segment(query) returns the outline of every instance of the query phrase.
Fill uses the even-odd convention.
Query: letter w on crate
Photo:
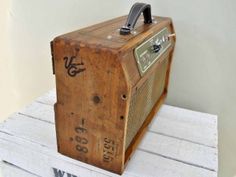
[[[66,172],[55,168],[53,168],[54,176],[55,177],[77,177],[77,176]]]
[[[56,80],[57,100],[55,107],[56,131],[57,135],[58,151],[63,154],[78,160],[121,174],[124,168],[142,137],[148,125],[163,102],[167,94],[170,69],[175,42],[174,31],[171,19],[166,17],[151,16],[151,9],[150,5],[142,3],[136,3],[131,9],[129,15],[120,17],[73,32],[57,37],[51,42],[53,65]],[[138,18],[142,12],[144,17]]]

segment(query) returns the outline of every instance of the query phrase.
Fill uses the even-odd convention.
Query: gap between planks
[[[163,155],[159,153],[154,152],[140,148],[137,148],[138,150],[151,154],[162,157],[168,159],[179,162],[185,164],[192,166],[193,166],[207,170],[215,172],[217,172],[213,169],[209,168],[196,164],[188,162],[174,158],[173,158],[169,156]]]
[[[201,143],[194,141],[189,140],[184,138],[177,137],[172,135],[170,135],[156,131],[154,131],[150,129],[148,129],[148,131],[156,134],[168,137],[177,139],[183,141],[190,142],[191,143],[200,145],[205,146],[207,147],[216,149],[216,147],[207,145],[208,144]]]
[[[42,177],[38,175],[24,169],[20,167],[8,162],[4,160],[1,162],[5,164],[2,166],[6,165],[7,166],[11,166],[9,167],[14,168],[18,170],[23,171],[23,172],[29,174],[27,175],[31,175],[35,177]]]

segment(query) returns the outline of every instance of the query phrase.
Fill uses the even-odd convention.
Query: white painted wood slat
[[[106,171],[63,156],[49,150],[45,147],[41,147],[39,152],[38,144],[32,145],[30,149],[27,145],[31,145],[20,139],[14,138],[10,141],[7,139],[11,138],[4,135],[4,138],[0,133],[0,139],[2,158],[12,162],[16,165],[33,173],[43,177],[49,177],[54,175],[52,167],[65,171],[67,171],[74,175],[78,177],[90,177],[99,176],[103,177],[104,175],[117,177],[118,175],[110,173]],[[179,176],[184,177],[216,177],[216,172],[211,171],[193,166],[152,154],[137,150],[128,165],[122,177],[132,177],[136,176],[143,177],[147,176],[148,177],[175,177]],[[16,146],[22,144],[18,147]]]
[[[217,149],[201,145],[186,141],[170,137],[165,136],[151,132],[147,132],[144,138],[139,147],[139,149],[141,149],[144,151],[159,155],[171,159],[195,166],[207,169],[214,171],[216,170],[218,165],[217,162]]]
[[[40,177],[38,176],[33,174],[12,164],[7,163],[3,162],[0,162],[1,163],[2,171],[2,177]]]
[[[135,153],[122,176],[127,177],[133,177],[137,176],[144,177],[199,177],[216,177],[218,169],[217,126],[217,116],[164,105],[150,126],[148,131]],[[0,125],[0,158],[15,165],[15,168],[5,164],[5,169],[13,169],[19,167],[34,174],[45,177],[55,177],[53,168],[60,169],[69,174],[83,177],[90,176],[119,176],[114,174],[87,164],[69,158],[57,153],[56,147],[56,139],[54,123],[54,116],[53,105],[55,102],[55,90],[47,93],[19,112],[13,115],[6,121]]]
[[[212,147],[217,147],[217,141],[218,143],[217,134],[217,116],[215,115],[208,114],[175,107],[167,105],[164,105],[160,110],[158,114],[158,118],[154,120],[151,126],[150,125],[150,130],[153,131],[161,133],[165,135],[167,135],[183,139],[197,143]]]
[[[140,146],[140,149],[146,150],[146,151],[164,156],[180,161],[184,163],[190,164],[211,170],[215,171],[217,168],[217,149],[213,148],[174,138],[157,134],[152,132],[148,132],[144,138]],[[49,123],[38,120],[39,119],[30,118],[24,115],[19,114],[15,114],[8,119],[5,123],[0,130],[19,137],[35,142],[52,149],[56,150],[56,137],[54,124]]]
[[[45,104],[43,104],[38,102],[34,102],[27,106],[18,113],[21,114],[37,119],[42,120],[49,123],[53,123],[53,125],[55,121],[54,116],[54,111],[53,106]]]

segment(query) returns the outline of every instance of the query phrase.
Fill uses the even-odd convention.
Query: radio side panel
[[[162,25],[157,26],[154,31],[143,39],[134,45],[130,42],[131,47],[126,46],[122,58],[122,64],[129,84],[131,88],[131,96],[129,106],[129,112],[127,125],[126,129],[125,148],[126,146],[125,162],[126,164],[142,138],[142,137],[147,129],[147,127],[152,120],[158,110],[163,103],[166,97],[168,90],[168,86],[173,53],[175,44],[175,38],[170,38],[169,45],[158,58],[144,74],[140,73],[138,67],[138,63],[135,57],[135,50],[138,46],[151,38],[164,29],[168,30],[170,34],[175,33],[172,23],[171,19],[168,19],[168,21],[163,22]]]
[[[55,113],[58,147],[58,151],[63,154],[73,158],[120,174],[124,168],[125,152],[124,141],[125,137],[128,111],[128,105],[130,94],[130,89],[125,77],[118,55],[113,51],[97,46],[93,47],[80,43],[66,40],[66,39],[57,38],[53,42],[54,67],[55,69],[57,97],[57,102],[55,105]]]

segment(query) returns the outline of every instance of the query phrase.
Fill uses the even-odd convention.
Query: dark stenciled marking
[[[80,127],[75,127],[75,131],[78,133],[86,133],[87,131],[87,129],[79,126]]]
[[[52,168],[54,173],[54,177],[77,177],[77,176],[67,172],[60,170],[56,168]]]
[[[83,153],[88,153],[88,151],[87,147],[83,146],[82,146],[79,144],[76,145],[76,150]]]
[[[80,63],[75,63],[74,61],[76,58],[76,56],[71,56],[73,57],[64,57],[65,65],[66,70],[67,68],[67,72],[69,76],[74,77],[78,74],[86,70],[86,68],[84,68],[84,64],[83,61],[79,62]]]
[[[83,126],[85,126],[85,120],[83,119],[82,118],[81,123],[79,126],[75,127],[75,131],[76,133],[74,140],[75,138],[76,145],[75,147],[78,152],[86,154],[87,152],[88,154],[88,148],[86,146],[88,143],[88,139],[83,136],[87,133],[87,129]]]
[[[104,142],[103,153],[103,161],[106,162],[110,162],[114,159],[115,151],[115,141],[109,138],[104,138]]]
[[[89,143],[88,142],[88,140],[87,139],[82,137],[76,136],[75,139],[78,143],[85,144]]]

